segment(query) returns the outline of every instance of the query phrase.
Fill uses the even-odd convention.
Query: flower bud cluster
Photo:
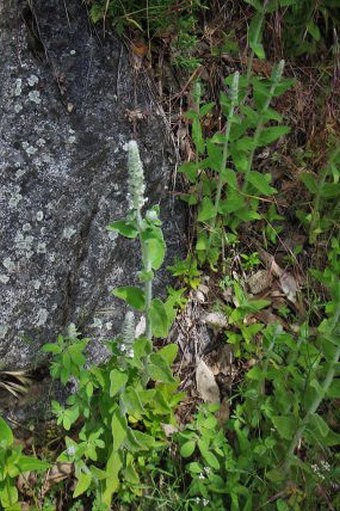
[[[139,152],[138,146],[136,141],[133,140],[128,143],[128,168],[129,174],[128,178],[129,192],[129,197],[130,209],[139,211],[145,203],[144,192],[145,194],[145,187],[143,167]]]

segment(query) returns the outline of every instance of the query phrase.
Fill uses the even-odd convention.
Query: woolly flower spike
[[[126,314],[123,324],[122,329],[121,336],[122,334],[122,342],[121,346],[124,346],[124,348],[132,346],[134,342],[135,338],[135,319],[134,315],[132,311],[128,311]]]
[[[274,69],[272,73],[272,82],[275,83],[279,83],[281,80],[285,64],[285,60],[281,60]]]
[[[230,97],[231,101],[234,105],[236,104],[238,100],[239,80],[239,73],[238,71],[234,73],[233,79],[230,90]]]
[[[145,202],[144,196],[145,188],[144,178],[143,167],[138,148],[137,142],[133,140],[128,143],[128,163],[129,177],[128,181],[129,187],[129,193],[130,209],[139,211]]]

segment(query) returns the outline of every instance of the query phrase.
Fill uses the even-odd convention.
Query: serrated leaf
[[[120,287],[113,290],[112,293],[115,296],[125,301],[132,307],[138,310],[142,311],[145,307],[145,296],[143,291],[139,288],[131,286],[123,286],[125,287]]]
[[[127,374],[117,369],[114,369],[110,371],[110,389],[109,393],[110,397],[112,397],[116,395],[126,384],[128,380],[128,378]]]
[[[325,421],[319,414],[315,413],[313,414],[312,414],[309,420],[309,428],[318,433],[324,438],[328,435],[329,431],[329,427],[327,423]]]
[[[277,190],[269,185],[267,181],[266,176],[256,171],[251,171],[248,176],[247,179],[250,184],[263,195],[266,196],[270,196],[277,192]]]
[[[260,134],[258,140],[258,146],[264,146],[269,144],[275,141],[281,137],[289,133],[290,129],[288,126],[275,126],[273,127],[263,128],[263,129]]]
[[[112,222],[112,223],[108,225],[107,230],[117,232],[127,238],[133,239],[137,237],[138,233],[137,227],[135,222],[127,221],[123,220],[119,220],[119,221]]]
[[[205,442],[201,439],[199,439],[197,443],[197,444],[202,456],[207,464],[213,468],[213,469],[218,470],[220,469],[220,464],[217,458],[209,449]]]
[[[113,447],[114,451],[118,451],[121,447],[125,440],[127,436],[127,431],[128,425],[127,427],[125,416],[124,418],[121,414],[117,409],[112,417],[111,425],[111,429],[113,438]]]
[[[204,197],[201,204],[199,208],[197,219],[201,222],[205,222],[210,219],[214,216],[214,205],[210,197]]]
[[[172,373],[172,372],[167,363],[163,358],[156,353],[152,353],[149,357],[149,363],[147,368],[149,375],[153,380],[157,382],[168,383],[173,383],[176,381]]]
[[[297,422],[295,417],[286,415],[288,416],[275,416],[271,417],[274,426],[277,430],[281,438],[288,440],[291,440],[297,428]]]
[[[327,394],[326,394],[328,398],[335,399],[340,399],[340,378],[334,378],[329,388],[328,389]]]
[[[78,475],[78,480],[73,493],[73,498],[75,498],[83,494],[88,489],[90,485],[92,480],[92,476],[91,472],[88,472],[80,471]]]
[[[151,320],[152,332],[154,336],[160,338],[164,338],[168,335],[169,327],[169,322],[165,306],[163,302],[157,299],[152,300],[149,312],[150,318]]]
[[[170,365],[174,362],[177,356],[178,352],[178,345],[173,343],[167,345],[160,349],[157,353],[160,356]]]

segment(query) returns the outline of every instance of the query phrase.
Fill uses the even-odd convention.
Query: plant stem
[[[225,170],[229,154],[228,150],[231,127],[233,121],[234,111],[238,101],[239,73],[235,71],[230,93],[231,97],[231,104],[229,113],[225,129],[225,133],[223,149],[223,153],[221,162],[219,175],[215,199],[214,208],[214,215],[210,223],[210,230],[208,246],[210,247],[212,238],[216,225],[219,204],[220,202],[223,184],[223,171]]]
[[[136,209],[136,216],[137,226],[141,248],[142,254],[142,258],[143,268],[146,273],[152,272],[151,260],[149,254],[149,250],[147,244],[143,239],[142,235],[144,230],[144,225],[140,209]],[[152,278],[150,278],[144,282],[145,302],[145,309],[146,329],[145,334],[148,340],[152,340],[152,328],[150,314],[150,310],[152,298]]]
[[[254,158],[255,152],[258,147],[259,138],[264,127],[264,116],[267,111],[269,107],[275,92],[277,86],[280,82],[284,66],[284,61],[281,61],[278,65],[276,70],[273,75],[272,82],[268,95],[259,115],[258,122],[253,138],[253,142],[251,150],[248,158],[247,167],[245,173],[243,188],[244,193],[247,185],[249,173],[250,173]]]

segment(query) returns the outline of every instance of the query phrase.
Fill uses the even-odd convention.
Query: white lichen
[[[5,337],[8,331],[8,326],[4,324],[0,324],[0,339],[6,338]]]
[[[22,92],[22,80],[21,78],[17,78],[15,82],[14,93],[15,96],[20,96]]]
[[[70,55],[75,55],[76,54],[76,50],[72,49],[71,51],[70,49]]]
[[[34,91],[30,91],[28,95],[29,99],[36,104],[40,104],[42,100],[41,101],[40,92],[35,90]]]
[[[3,266],[10,272],[15,270],[15,264],[10,257],[6,257],[3,261]]]
[[[4,284],[7,284],[10,279],[11,278],[7,275],[3,275],[5,274],[1,275],[0,276],[0,282]]]
[[[67,140],[70,144],[74,144],[76,141],[76,137],[74,135],[70,135],[72,136],[69,136]]]
[[[90,326],[93,328],[95,328],[102,329],[103,327],[103,321],[99,318],[95,318],[94,317],[93,322]]]
[[[32,74],[31,74],[29,78],[27,79],[28,85],[32,87],[39,82],[39,78],[36,75]]]
[[[14,105],[14,110],[16,113],[20,113],[23,109],[23,106],[19,103],[18,103]]]
[[[28,232],[32,230],[32,228],[31,224],[27,223],[25,223],[22,228],[23,232]]]
[[[30,145],[28,142],[24,141],[23,143],[22,141],[22,146],[25,151],[28,155],[34,155],[37,151],[38,149]]]
[[[40,138],[36,141],[36,145],[40,147],[42,147],[46,144],[46,140],[42,138]]]
[[[44,215],[43,211],[39,210],[36,214],[36,220],[39,222],[43,220],[44,216]]]
[[[20,231],[16,235],[14,240],[17,247],[17,249],[25,250],[30,254],[26,254],[26,257],[31,257],[32,253],[33,236],[29,235],[24,236]]]
[[[70,240],[74,235],[77,232],[75,228],[71,226],[67,227],[66,226],[63,230],[62,237],[65,239]]]
[[[16,172],[15,176],[17,177],[15,178],[19,178],[22,177],[25,173],[26,171],[23,169],[19,168]]]
[[[38,280],[34,280],[33,283],[33,287],[35,290],[39,290],[41,286],[41,282]]]
[[[48,312],[45,308],[41,308],[37,313],[34,323],[37,327],[42,326],[46,323],[48,316]]]
[[[40,254],[45,254],[47,251],[46,247],[46,243],[44,242],[39,242],[37,246],[37,253]]]

